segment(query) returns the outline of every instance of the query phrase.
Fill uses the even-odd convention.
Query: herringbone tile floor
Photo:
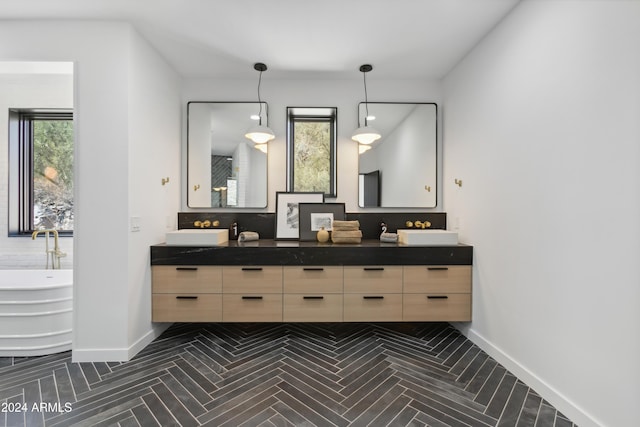
[[[9,426],[285,426],[567,426],[574,425],[532,390],[447,324],[443,323],[342,324],[176,324],[128,363],[71,363],[69,353],[32,358],[0,358],[0,423]]]

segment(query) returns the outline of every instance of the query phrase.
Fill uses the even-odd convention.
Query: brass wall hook
[[[462,180],[460,180],[456,178],[454,181],[454,183],[460,187],[462,187]]]
[[[167,178],[162,178],[161,182],[163,186],[167,184],[167,182],[168,184],[170,180],[169,177],[165,177]]]
[[[198,191],[196,190],[200,189],[200,184],[196,184],[198,185],[194,185],[194,191]]]
[[[426,191],[431,192],[431,186],[425,185],[425,187],[424,187]]]

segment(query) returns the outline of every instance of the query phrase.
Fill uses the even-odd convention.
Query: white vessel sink
[[[424,246],[454,246],[458,244],[458,233],[453,231],[434,229],[400,229],[397,231],[399,243],[403,245]]]
[[[183,246],[215,246],[228,242],[228,229],[183,229],[166,233],[166,245]]]

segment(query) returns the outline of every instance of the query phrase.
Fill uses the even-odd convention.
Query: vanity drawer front
[[[223,294],[223,313],[222,318],[223,322],[282,322],[282,294],[257,294],[246,293],[242,294]]]
[[[404,266],[404,293],[430,293],[434,292],[455,293],[471,293],[471,266]]]
[[[402,282],[403,272],[401,266],[344,266],[344,293],[366,293],[371,292],[402,293]]]
[[[222,268],[218,266],[152,266],[152,284],[154,293],[180,293],[184,292],[195,293],[217,293],[221,292],[222,286]]]
[[[265,293],[282,293],[282,267],[278,266],[224,266],[222,269],[223,293],[256,293],[260,294]]]
[[[284,294],[284,303],[283,320],[286,322],[341,322],[343,315],[343,294]]]
[[[152,301],[152,321],[157,322],[218,322],[222,321],[222,298],[220,294],[174,294],[167,293],[163,294],[153,294]]]
[[[323,293],[343,293],[343,268],[340,266],[316,266],[310,267],[286,266],[283,271],[284,277],[284,293],[291,293],[319,292]]]
[[[402,294],[384,294],[369,293],[365,294],[344,294],[344,313],[343,317],[345,322],[366,322],[403,321],[402,313],[403,307],[402,303],[403,299]]]
[[[403,304],[403,321],[471,321],[471,294],[405,294]]]

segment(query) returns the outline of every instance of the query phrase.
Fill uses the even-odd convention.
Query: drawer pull
[[[264,269],[261,267],[244,267],[243,266],[242,271],[261,271]]]
[[[448,296],[427,296],[428,299],[448,299]]]
[[[304,270],[302,271],[324,271],[324,268],[322,267],[307,267],[302,269]]]
[[[384,271],[384,267],[364,267],[364,271]]]
[[[179,271],[196,271],[199,269],[196,267],[176,267],[176,270]]]
[[[374,299],[384,299],[384,296],[363,296],[363,299],[367,300]]]
[[[427,270],[430,271],[447,271],[448,269],[448,267],[428,267]]]
[[[321,300],[325,298],[322,296],[303,296],[303,299],[308,300]]]
[[[198,296],[176,296],[176,299],[189,300],[194,300],[198,299]]]
[[[242,296],[242,299],[245,300],[261,300],[264,298],[261,296]]]

